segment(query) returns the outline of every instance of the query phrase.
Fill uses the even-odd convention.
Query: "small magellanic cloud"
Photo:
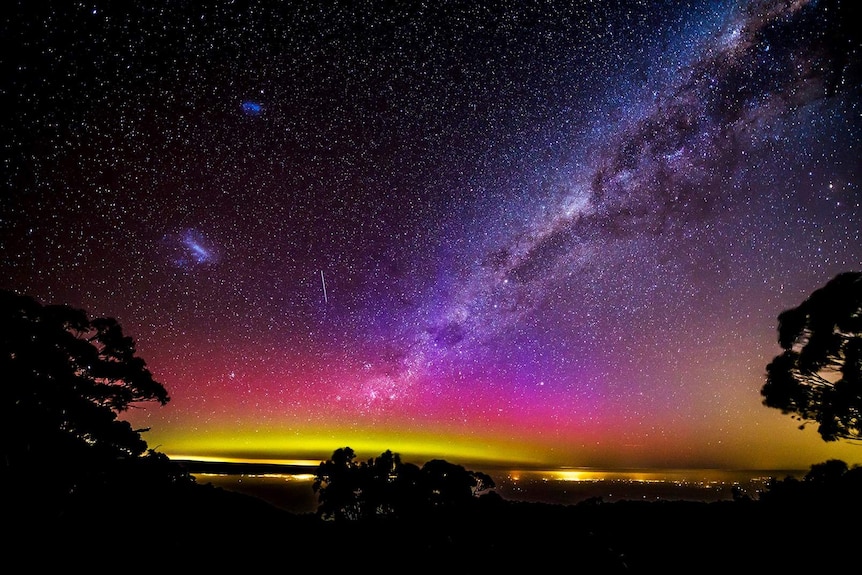
[[[245,114],[250,115],[260,115],[263,111],[263,106],[260,102],[246,100],[242,104],[242,109]]]

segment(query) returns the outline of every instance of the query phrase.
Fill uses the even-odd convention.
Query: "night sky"
[[[862,271],[862,56],[856,1],[669,1],[343,2],[19,1],[3,4],[0,287],[118,319],[151,370],[172,396],[168,406],[142,405],[123,416],[143,428],[148,445],[172,457],[323,459],[347,445],[363,459],[391,449],[409,461],[500,462],[546,466],[804,468],[832,457],[862,464],[862,446],[823,442],[815,430],[760,404],[766,366],[777,353],[777,316],[843,271]]]

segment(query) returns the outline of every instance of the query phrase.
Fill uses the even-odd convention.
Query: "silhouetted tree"
[[[394,515],[400,517],[412,517],[421,514],[427,507],[427,496],[426,479],[420,467],[411,463],[401,462],[398,466],[393,480],[390,484],[390,502]]]
[[[334,451],[331,459],[320,463],[317,470],[315,479],[312,485],[314,492],[318,494],[318,515],[325,519],[331,519],[342,520],[347,519],[354,520],[359,519],[362,515],[360,500],[362,485],[361,470],[354,451],[349,446]]]
[[[800,428],[811,422],[818,423],[818,432],[824,441],[862,438],[862,273],[848,272],[836,276],[797,307],[782,312],[778,317],[778,341],[784,352],[774,358],[767,368],[767,380],[761,391],[764,405],[778,409],[803,422]]]
[[[361,463],[357,463],[355,454],[350,447],[336,449],[331,459],[320,463],[313,486],[314,491],[318,494],[318,515],[325,519],[354,520],[384,517],[411,517],[435,508],[462,508],[478,496],[496,487],[491,477],[483,473],[470,471],[461,466],[437,459],[429,461],[421,468],[413,464],[402,462],[399,454],[387,450],[378,457]]]
[[[833,459],[817,464],[813,464],[805,475],[804,480],[814,485],[826,485],[839,481],[849,470],[847,463],[841,460]]]
[[[488,493],[497,486],[490,476],[482,472],[477,472],[471,471],[470,473],[473,478],[473,482],[471,488],[474,496],[481,496]]]
[[[0,372],[4,376],[0,401],[0,446],[4,484],[9,493],[36,493],[48,505],[112,481],[119,475],[130,476],[125,470],[130,462],[147,461],[150,469],[166,470],[163,459],[150,452],[140,433],[127,422],[118,418],[119,414],[138,402],[155,402],[164,406],[169,400],[168,392],[152,376],[142,359],[137,357],[133,340],[125,335],[116,320],[108,318],[89,319],[84,311],[61,305],[42,305],[32,298],[7,291],[0,291],[0,318],[3,328],[0,338]],[[175,480],[188,475],[174,467],[170,473]]]
[[[429,493],[429,501],[432,506],[441,506],[446,507],[461,506],[468,502],[478,493],[477,489],[482,485],[490,483],[489,489],[494,486],[493,482],[487,475],[481,474],[482,478],[477,478],[476,473],[467,470],[462,466],[453,464],[437,458],[426,463],[422,468],[423,474],[427,477]]]
[[[812,466],[801,480],[791,476],[780,479],[772,478],[767,482],[765,491],[761,493],[759,499],[765,503],[786,504],[823,508],[827,506],[837,506],[849,514],[853,510],[859,510],[862,503],[862,466],[855,465],[851,467],[841,460],[833,459]]]
[[[388,450],[376,458],[368,460],[363,469],[362,497],[367,516],[376,516],[395,515],[398,511],[398,498],[395,492],[398,487],[397,478],[401,473],[402,463],[399,455]]]

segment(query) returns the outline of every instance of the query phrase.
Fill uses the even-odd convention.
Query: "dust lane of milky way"
[[[4,9],[7,118],[0,227],[2,286],[119,319],[173,399],[167,407],[133,410],[127,418],[148,428],[147,443],[170,455],[261,458],[322,458],[346,444],[368,457],[390,448],[408,458],[551,465],[803,468],[826,458],[862,461],[856,446],[823,443],[814,431],[759,403],[765,366],[777,352],[776,317],[840,272],[862,269],[860,190],[860,33],[849,25],[858,9],[847,2],[619,2],[333,4],[252,2],[181,6],[169,2],[15,5]]]

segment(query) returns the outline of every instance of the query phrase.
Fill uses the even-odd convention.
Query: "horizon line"
[[[605,472],[684,471],[760,472],[772,471],[805,472],[809,471],[810,466],[805,468],[787,467],[734,467],[712,466],[641,466],[583,465],[527,464],[516,462],[473,462],[466,464],[472,466],[481,465],[499,470],[524,471],[601,471]],[[275,458],[224,457],[184,454],[166,455],[173,461],[180,462],[243,465],[249,465],[315,468],[329,459]]]

